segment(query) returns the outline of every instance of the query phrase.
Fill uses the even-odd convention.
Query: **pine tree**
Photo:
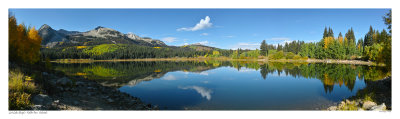
[[[338,38],[339,43],[342,45],[343,45],[343,37],[340,31]]]
[[[282,49],[282,45],[278,44],[277,49],[277,51],[281,51]]]
[[[328,34],[327,27],[325,27],[323,35],[323,38],[328,37]]]
[[[372,46],[373,42],[374,29],[373,29],[371,25],[369,31],[365,36],[364,39],[364,46],[363,44],[364,48],[366,46]]]
[[[260,52],[262,56],[265,56],[267,52],[267,45],[265,40],[263,40],[260,47]]]
[[[329,26],[328,37],[334,37],[334,35],[333,31]]]
[[[385,14],[387,15],[383,17],[384,21],[384,22],[387,26],[387,27],[389,30],[390,35],[392,32],[391,26],[393,25],[391,25],[392,19],[392,10],[390,10],[389,13]]]

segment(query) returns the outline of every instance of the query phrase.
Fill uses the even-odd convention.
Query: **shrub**
[[[10,71],[9,76],[9,91],[20,92],[35,93],[36,91],[36,87],[33,82],[33,79],[30,77],[25,75],[19,71]]]
[[[294,53],[290,52],[289,52],[285,54],[286,59],[293,59],[295,55]]]
[[[276,53],[272,55],[271,54],[269,58],[274,60],[279,59],[283,59],[284,58],[284,54],[283,51],[278,51],[280,52],[276,52]]]
[[[33,80],[31,77],[27,76],[24,75],[24,74],[17,70],[12,70],[14,71],[9,71],[9,109],[12,110],[21,110],[28,109],[31,104],[30,100],[31,94],[35,93],[37,92],[36,87],[33,82]]]
[[[28,109],[31,104],[30,100],[31,94],[30,94],[23,92],[9,92],[9,109],[12,110],[23,110]]]
[[[295,55],[293,58],[293,59],[298,60],[302,58],[300,55]]]

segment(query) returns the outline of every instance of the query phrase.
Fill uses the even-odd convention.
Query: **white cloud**
[[[223,36],[229,38],[233,38],[235,36],[230,35],[228,36]]]
[[[206,33],[199,34],[202,36],[206,36],[210,34],[207,33]]]
[[[162,41],[170,43],[173,42],[178,41],[176,39],[178,38],[172,37],[166,37],[161,39]]]
[[[259,45],[261,44],[257,43],[238,43],[238,45],[248,46]]]
[[[272,38],[266,39],[266,40],[268,44],[273,44],[271,45],[277,46],[279,44],[284,45],[285,43],[289,43],[294,41],[289,38],[283,37],[274,37],[276,38]]]
[[[245,49],[249,49],[254,50],[260,47],[260,43],[238,43],[238,44],[231,48],[232,49],[239,49],[237,48]]]
[[[270,38],[269,40],[280,41],[284,40],[282,41],[288,41],[292,39],[288,38],[282,37],[279,37],[275,38]]]
[[[205,19],[201,19],[199,23],[197,23],[194,27],[180,28],[176,30],[178,31],[195,31],[204,29],[212,27],[212,23],[210,23],[210,17],[208,16],[206,16]]]
[[[253,69],[249,69],[249,68],[242,67],[239,71],[240,72],[253,72],[258,70]]]
[[[188,86],[184,87],[178,87],[178,88],[186,90],[188,89],[192,89],[199,93],[204,99],[204,96],[207,100],[211,100],[211,93],[214,92],[210,89],[204,87],[196,86]]]
[[[198,74],[208,76],[209,75],[208,72],[202,72]]]

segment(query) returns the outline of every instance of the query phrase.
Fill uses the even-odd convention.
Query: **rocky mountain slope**
[[[57,30],[52,29],[49,25],[45,24],[39,28],[39,35],[43,38],[42,43],[42,45],[46,47],[51,48],[58,45],[59,46],[65,45],[80,46],[96,45],[103,44],[135,44],[147,46],[165,46],[167,45],[163,42],[159,40],[153,39],[146,37],[143,38],[131,33],[124,34],[116,30],[99,26],[92,30],[84,32],[74,31],[68,31],[63,29]]]

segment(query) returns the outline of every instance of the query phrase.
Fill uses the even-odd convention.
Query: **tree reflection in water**
[[[53,64],[56,70],[63,71],[67,75],[86,78],[91,80],[95,80],[105,85],[119,87],[126,85],[130,85],[133,86],[142,81],[147,81],[159,78],[165,75],[166,73],[175,71],[194,72],[200,73],[204,71],[221,67],[233,67],[239,71],[243,67],[259,70],[262,78],[267,81],[268,75],[277,72],[278,75],[289,75],[295,78],[302,77],[308,79],[312,78],[320,80],[323,84],[326,93],[332,92],[335,84],[342,86],[346,86],[351,92],[354,88],[355,82],[358,79],[368,81],[373,81],[382,79],[388,75],[388,71],[383,67],[359,65],[341,64],[308,63],[296,63],[274,62],[260,62],[238,61],[225,61],[210,60],[206,61],[180,61],[174,62],[169,61],[129,62],[103,62],[80,64]]]

